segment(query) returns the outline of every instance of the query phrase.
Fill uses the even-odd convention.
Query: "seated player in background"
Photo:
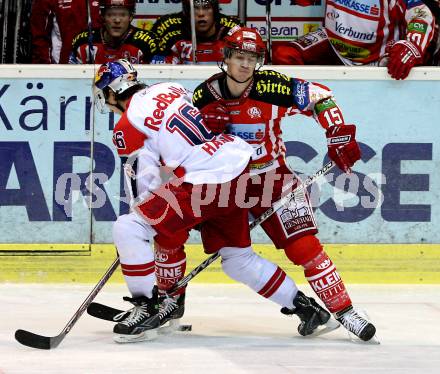
[[[298,328],[301,335],[311,335],[318,327],[329,322],[330,314],[312,299],[303,294],[281,268],[257,255],[251,248],[247,209],[240,207],[240,195],[244,198],[252,147],[238,137],[223,134],[215,135],[205,127],[201,114],[193,105],[185,89],[179,83],[159,83],[149,87],[138,80],[136,71],[128,61],[121,60],[101,65],[95,79],[95,102],[99,109],[107,107],[121,116],[113,131],[113,141],[120,157],[130,158],[125,167],[135,201],[129,214],[121,215],[113,225],[113,238],[120,258],[121,268],[131,296],[125,299],[135,306],[123,315],[114,328],[115,340],[122,343],[154,339],[160,326],[171,320],[180,318],[184,312],[185,288],[170,297],[165,294],[184,276],[186,265],[184,246],[190,230],[201,223],[201,237],[206,253],[220,252],[224,272],[232,278],[247,285],[253,290],[299,316],[301,323]],[[174,172],[175,177],[163,185],[160,176],[161,165]],[[155,281],[159,290],[159,296],[154,289]]]
[[[223,38],[231,28],[240,23],[236,17],[228,16],[220,13],[218,0],[194,0],[195,22],[195,27],[197,43],[196,58],[198,63],[214,63],[222,61]],[[157,34],[159,41],[159,50],[158,54],[154,59],[155,63],[183,64],[192,62],[192,44],[190,20],[190,4],[189,0],[183,0],[182,3],[183,8],[181,12],[163,16],[157,19],[153,26],[152,31]]]
[[[194,90],[193,103],[201,112],[208,127],[215,133],[237,134],[255,148],[250,167],[253,179],[248,189],[248,198],[259,202],[250,208],[250,213],[256,218],[268,208],[263,205],[269,198],[272,203],[280,198],[288,182],[302,183],[300,179],[289,167],[285,158],[286,148],[282,140],[281,121],[284,116],[299,114],[313,117],[326,131],[328,146],[328,155],[342,171],[347,172],[360,157],[360,150],[355,138],[355,126],[345,124],[341,111],[334,99],[332,91],[323,85],[289,77],[272,70],[259,71],[263,64],[266,50],[264,42],[256,30],[238,26],[230,30],[225,39],[224,60],[221,66],[222,72],[211,77]],[[262,223],[262,227],[278,249],[283,249],[287,257],[295,264],[303,267],[306,279],[327,308],[346,329],[364,341],[371,340],[375,334],[376,328],[354,309],[349,294],[339,273],[316,236],[318,229],[307,191],[297,194],[288,207],[279,210]],[[270,179],[273,184],[273,190],[267,191],[266,185]],[[289,315],[289,310],[285,308],[284,313]]]
[[[395,79],[406,79],[412,67],[426,64],[428,56],[426,52],[433,38],[435,21],[432,14],[428,7],[420,0],[398,0],[394,1],[360,0],[355,2],[336,0],[328,0],[326,3],[324,27],[310,33],[306,34],[295,41],[285,44],[273,45],[273,64],[292,65],[339,65],[358,66],[362,65],[381,66],[387,66],[389,75]]]
[[[155,35],[150,31],[140,29],[131,25],[135,12],[136,3],[135,0],[99,0],[101,14],[103,27],[93,29],[91,33],[86,29],[74,37],[72,47],[69,63],[75,64],[104,63],[110,61],[114,61],[121,58],[125,58],[134,64],[143,64],[150,63],[153,56],[157,51],[157,40]]]
[[[434,36],[429,48],[428,52],[430,57],[428,58],[427,65],[440,66],[440,0],[422,0],[428,6],[432,13],[435,18],[435,23],[436,21],[435,27]]]
[[[69,2],[61,2],[58,0],[33,0],[32,5],[30,24],[32,36],[32,63],[43,64],[59,63],[64,64],[68,63],[73,38],[81,31],[87,29],[89,20],[88,16],[89,10],[92,23],[92,27],[99,27],[101,20],[99,13],[99,5],[97,1],[73,0]],[[90,3],[90,10],[86,9]]]

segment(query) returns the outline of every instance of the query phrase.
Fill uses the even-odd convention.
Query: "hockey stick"
[[[195,16],[194,1],[190,0],[190,21],[191,33],[192,53],[192,60],[193,60],[192,64],[197,64],[197,58],[196,54],[197,48],[197,37],[195,25]]]
[[[87,63],[92,64],[94,64],[94,59],[93,50],[94,52],[93,43],[92,22],[91,14],[90,1],[91,0],[86,0],[87,14],[88,37],[88,45],[89,55]]]
[[[317,181],[321,177],[327,173],[336,166],[335,162],[331,161],[326,164],[313,175],[307,178],[304,182],[289,193],[277,201],[267,210],[260,216],[251,222],[249,226],[251,230],[258,226],[267,219],[275,212],[290,201],[298,192],[303,190]],[[219,252],[216,252],[205,260],[188,274],[176,283],[167,293],[167,295],[172,295],[179,289],[186,286],[189,282],[212,263],[217,260],[220,256]],[[115,316],[124,312],[124,311],[98,303],[91,303],[91,304],[87,311],[91,315],[97,318],[112,321]],[[289,189],[293,187],[293,183],[286,188]]]
[[[261,215],[249,224],[249,229],[251,230],[258,226],[270,217],[274,213],[289,202],[298,192],[303,190],[317,181],[322,176],[326,174],[336,166],[335,161],[330,161],[314,174],[310,176],[300,185],[295,188],[289,193],[275,202],[272,206]],[[175,284],[166,294],[171,295],[179,289],[186,286],[189,282],[203,270],[206,268],[220,256],[219,252],[217,252],[205,260],[187,275]],[[286,188],[289,189],[293,187],[293,183]]]
[[[266,0],[266,4],[265,8],[266,14],[266,22],[267,32],[266,47],[268,54],[268,63],[272,63],[272,47],[271,26],[271,4],[272,0]]]
[[[22,344],[33,348],[44,349],[49,349],[56,348],[70,331],[75,324],[84,312],[89,306],[102,288],[115,271],[119,264],[119,257],[117,257],[109,268],[78,309],[61,332],[57,335],[53,337],[42,336],[28,331],[19,329],[15,333],[15,339]]]
[[[8,37],[7,39],[8,33],[8,27],[9,5],[9,1],[5,1],[1,6],[0,4],[0,10],[3,11],[3,15],[2,20],[3,20],[2,33],[2,41],[1,39],[2,46],[1,50],[2,54],[1,56],[0,63],[8,63],[7,59],[8,51],[8,42],[7,44]]]

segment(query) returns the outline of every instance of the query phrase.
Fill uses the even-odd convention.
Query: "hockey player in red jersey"
[[[180,318],[184,311],[184,290],[179,290],[172,298],[163,294],[184,276],[186,265],[184,245],[192,228],[200,223],[202,240],[206,253],[220,252],[222,267],[226,274],[298,316],[302,320],[298,330],[303,335],[309,335],[330,320],[330,314],[312,299],[305,296],[279,267],[257,255],[251,248],[247,210],[240,207],[239,196],[244,196],[246,183],[249,179],[248,164],[254,149],[239,137],[224,134],[214,135],[205,125],[200,113],[193,105],[185,89],[179,83],[161,83],[148,87],[137,80],[137,73],[127,60],[119,60],[102,65],[98,70],[95,81],[95,102],[100,110],[108,106],[111,110],[123,114],[113,130],[113,141],[120,157],[129,157],[132,161],[124,163],[134,200],[131,213],[119,217],[113,226],[113,236],[120,258],[121,268],[132,297],[124,298],[135,306],[114,326],[115,340],[122,343],[154,339],[158,327],[170,320]],[[160,165],[175,173],[166,184],[161,184]],[[153,287],[156,280],[159,291],[159,298]]]
[[[273,63],[285,65],[360,65],[387,66],[389,75],[395,79],[406,79],[412,67],[426,63],[428,47],[433,38],[435,21],[429,8],[420,0],[396,0],[392,1],[378,0],[360,0],[356,1],[336,0],[327,0],[325,12],[325,27],[304,35],[297,40],[288,44],[278,44],[273,47]]]
[[[265,210],[264,201],[276,201],[281,196],[284,184],[289,181],[301,182],[292,170],[287,166],[285,158],[285,146],[282,140],[280,122],[284,116],[296,114],[311,116],[325,129],[328,143],[328,155],[342,171],[348,172],[355,162],[360,159],[360,150],[355,139],[355,126],[345,124],[341,111],[335,102],[331,91],[323,85],[289,77],[272,70],[260,70],[256,68],[263,65],[265,54],[265,46],[258,32],[254,29],[236,27],[230,31],[225,40],[224,60],[227,70],[213,76],[196,88],[193,97],[194,105],[199,108],[208,127],[215,133],[237,134],[254,147],[254,152],[250,166],[254,178],[248,189],[248,199],[258,198],[257,203],[249,209],[253,216],[258,216]],[[361,339],[366,341],[372,339],[375,334],[375,327],[356,312],[341,277],[316,236],[317,228],[312,208],[307,193],[298,193],[289,207],[278,211],[261,225],[277,248],[284,250],[287,257],[295,264],[303,267],[306,279],[319,297],[342,325]],[[268,180],[272,181],[274,189],[267,190]]]
[[[428,6],[432,13],[435,19],[436,24],[435,27],[434,36],[428,51],[429,53],[428,65],[440,66],[440,0],[422,0]]]
[[[222,61],[223,38],[231,28],[240,23],[236,17],[228,16],[220,13],[218,0],[194,0],[195,24],[195,28],[197,44],[196,55],[197,62],[203,64],[212,64]],[[152,31],[156,33],[160,41],[158,55],[154,57],[154,63],[188,64],[192,62],[192,42],[190,22],[190,9],[189,0],[183,0],[182,3],[183,8],[181,12],[163,16],[157,19],[153,26]]]
[[[99,0],[100,12],[102,19],[103,27],[90,30],[85,30],[75,36],[72,43],[72,51],[69,60],[71,64],[103,63],[123,58],[128,60],[134,64],[145,64],[150,63],[153,55],[157,53],[158,43],[155,34],[149,31],[140,29],[131,25],[135,12],[136,3],[135,0]]]
[[[73,39],[79,31],[84,30],[88,27],[89,18],[88,14],[89,12],[92,24],[91,27],[100,27],[99,5],[97,1],[71,0],[33,0],[30,22],[32,37],[32,63],[37,64],[42,64],[59,63],[64,64],[68,63],[70,53]]]

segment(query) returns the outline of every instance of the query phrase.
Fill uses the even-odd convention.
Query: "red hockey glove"
[[[407,77],[412,67],[423,62],[422,54],[418,46],[406,40],[400,40],[387,47],[387,51],[389,55],[388,72],[391,76],[393,78],[397,80],[404,79]]]
[[[213,133],[218,134],[223,133],[225,130],[226,124],[231,122],[231,120],[227,109],[221,104],[214,102],[202,108],[201,113],[206,125]]]
[[[355,138],[356,126],[354,125],[342,125],[340,126],[332,126],[327,129],[326,133],[328,145],[328,155],[331,160],[335,162],[338,167],[345,172],[348,173],[356,161],[360,159],[360,148]]]

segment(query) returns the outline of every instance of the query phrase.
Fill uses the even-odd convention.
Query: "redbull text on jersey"
[[[186,91],[183,89],[171,86],[170,85],[168,94],[161,93],[156,96],[151,100],[156,102],[156,108],[153,112],[153,117],[146,117],[145,120],[144,125],[154,130],[158,131],[160,125],[164,116],[164,112],[168,107],[168,106],[174,102],[174,100],[186,94]]]

